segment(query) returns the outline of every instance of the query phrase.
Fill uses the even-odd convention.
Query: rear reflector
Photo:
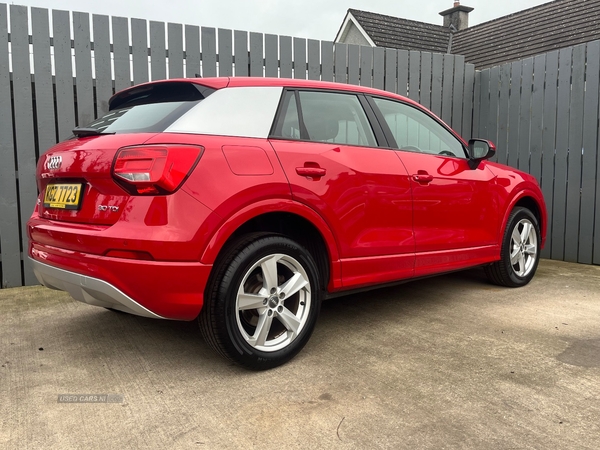
[[[130,193],[140,195],[151,195],[170,194],[177,190],[189,175],[202,155],[204,149],[200,146],[184,145],[144,145],[121,148],[116,154],[113,166],[113,174],[116,181]]]
[[[128,259],[145,260],[152,261],[154,259],[150,253],[141,251],[125,250],[109,250],[105,252],[105,256],[109,257],[118,258]]]

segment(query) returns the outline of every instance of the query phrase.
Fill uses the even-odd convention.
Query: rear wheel
[[[317,268],[310,253],[297,243],[283,236],[256,235],[246,237],[230,250],[215,268],[215,276],[205,298],[205,303],[199,318],[200,327],[206,341],[217,351],[234,362],[251,369],[260,370],[272,368],[287,362],[303,348],[313,331],[318,315],[322,296]]]
[[[539,262],[540,252],[540,233],[538,221],[531,211],[525,208],[518,207],[513,210],[510,216],[505,230],[502,244],[500,260],[485,268],[486,274],[491,281],[496,284],[511,287],[519,287],[528,284],[534,276]]]

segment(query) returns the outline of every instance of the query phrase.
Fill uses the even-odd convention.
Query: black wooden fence
[[[479,72],[461,56],[357,46],[292,37],[123,18],[0,4],[0,275],[3,288],[37,283],[26,261],[27,239],[24,227],[36,201],[35,167],[38,157],[55,143],[71,134],[72,127],[87,123],[107,110],[107,101],[115,91],[152,79],[201,76],[266,76],[323,80],[365,85],[400,93],[424,104],[468,139],[472,133],[498,141],[498,160],[531,172],[541,180],[552,219],[546,257],[600,264],[600,196],[596,195],[596,174],[600,172],[597,139],[599,67],[598,42]]]

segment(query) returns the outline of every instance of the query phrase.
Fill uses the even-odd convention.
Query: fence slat
[[[556,145],[554,184],[553,225],[552,236],[552,258],[562,260],[564,256],[565,228],[566,220],[566,195],[567,189],[569,130],[569,115],[571,84],[572,54],[572,48],[564,48],[559,51],[559,76],[558,87]]]
[[[131,19],[132,58],[133,64],[133,83],[138,84],[149,81],[148,52],[147,24],[146,20],[136,19]]]
[[[489,90],[489,109],[487,131],[487,138],[496,143],[498,139],[498,114],[499,102],[500,80],[500,66],[491,67],[490,73]],[[493,160],[498,162],[498,156],[496,155]]]
[[[263,73],[264,58],[263,57],[263,36],[261,33],[251,32],[250,35],[250,76],[260,77],[264,76]]]
[[[73,12],[73,19],[74,41],[75,64],[76,84],[77,106],[77,125],[84,126],[92,122],[95,117],[93,92],[92,71],[90,25],[89,14],[85,13]]]
[[[202,77],[213,77],[217,76],[217,53],[216,32],[215,28],[203,27],[201,29],[202,64]],[[261,69],[262,67],[262,57],[261,59]]]
[[[292,38],[288,36],[280,36],[279,40],[280,54],[280,77],[285,78],[292,78],[293,68],[292,42]]]
[[[360,85],[365,86],[372,87],[373,62],[373,49],[370,47],[361,46],[360,51],[360,61],[352,61],[350,58],[350,52],[351,46],[349,46],[348,71],[350,77],[351,70],[353,70],[353,65],[359,62],[360,68]],[[358,81],[354,83],[349,78],[348,82],[355,84],[359,84]]]
[[[508,137],[508,143],[507,148],[508,156],[507,161],[508,165],[516,168],[518,165],[518,155],[520,112],[520,103],[521,75],[522,63],[518,61],[511,64],[511,88],[509,98],[509,114]]]
[[[508,133],[509,111],[509,99],[511,76],[511,63],[500,66],[500,85],[499,92],[498,115],[498,135],[496,145],[497,143],[497,161],[502,164],[508,164]]]
[[[542,146],[544,150],[542,157],[542,180],[541,185],[546,204],[548,219],[547,228],[547,244],[541,253],[542,257],[547,258],[551,257],[552,238],[552,225],[554,194],[554,151],[556,147],[557,91],[558,75],[558,51],[554,51],[547,54],[545,71],[546,75],[546,86],[544,94],[544,108],[543,125]]]
[[[69,15],[67,11],[52,10],[55,79],[56,101],[56,107],[58,123],[58,137],[60,142],[70,136],[75,125],[74,98],[73,75],[72,69],[71,46]]]
[[[294,62],[294,78],[299,79],[306,79],[306,67],[307,63],[306,58],[306,39],[300,38],[293,38]]]
[[[408,93],[408,97],[414,101],[419,102],[420,74],[420,59],[421,53],[418,51],[409,51],[409,72]]]
[[[409,52],[406,50],[398,50],[398,65],[397,80],[398,78],[397,87],[397,92],[399,95],[406,96],[408,95],[409,66]]]
[[[197,26],[185,25],[184,29],[185,47],[185,76],[188,78],[194,78],[201,74],[200,57],[200,27]]]
[[[96,117],[101,116],[108,112],[108,101],[113,93],[111,67],[109,20],[108,16],[98,15],[92,15],[94,47],[94,64],[96,92]]]
[[[464,139],[468,141],[472,137],[473,105],[474,84],[475,80],[475,67],[471,64],[465,64],[465,78],[463,99],[464,97],[463,106],[463,125],[461,134]]]
[[[112,23],[113,51],[113,56],[115,80],[115,91],[117,92],[131,86],[130,62],[129,47],[129,33],[128,22],[126,18],[112,16]]]
[[[320,48],[319,41],[311,39],[309,39],[307,44],[308,50],[308,79],[313,80],[319,80],[321,71],[320,64]]]
[[[373,82],[372,86],[377,89],[384,89],[385,63],[385,52],[383,48],[376,47],[378,48],[373,48]]]
[[[235,76],[249,76],[249,66],[248,43],[248,33],[243,31],[234,30],[234,43],[235,63],[234,61],[235,69]]]
[[[384,89],[389,92],[397,92],[397,50],[388,48],[385,51],[385,72],[385,84]]]
[[[183,77],[183,29],[181,24],[169,23],[167,25],[168,51],[168,75],[169,79]]]
[[[518,151],[519,155],[518,164],[518,168],[529,173],[530,165],[530,135],[531,113],[531,104],[533,80],[533,58],[528,58],[522,61],[520,112]]]
[[[472,130],[474,136],[479,137],[483,137],[481,130],[481,123],[480,118],[481,108],[481,104],[480,100],[481,96],[481,72],[477,71],[475,74],[475,78],[473,98],[474,98],[473,105],[473,121]]]
[[[159,80],[167,78],[166,71],[166,52],[165,29],[165,24],[161,22],[150,21],[150,35],[151,57],[151,74],[152,80]]]
[[[334,52],[333,50],[334,46],[333,42],[327,41],[321,41],[321,81],[333,81],[334,77],[334,71],[333,73],[334,63]]]
[[[544,94],[545,72],[546,60],[544,55],[535,56],[534,63],[534,81],[532,97],[531,120],[530,159],[530,172],[540,183],[542,172],[542,159],[543,149],[542,145],[543,123],[543,108]]]
[[[452,109],[453,87],[454,65],[454,55],[444,55],[444,70],[442,84],[442,119],[448,124],[450,124],[452,120]]]
[[[233,76],[233,49],[232,30],[226,29],[218,29],[219,62],[219,76]]]
[[[432,79],[431,102],[431,111],[439,117],[442,115],[442,91],[443,69],[443,54],[434,53],[432,56]],[[476,104],[479,104],[478,97],[476,96]]]
[[[35,175],[36,169],[36,158],[35,151],[32,90],[29,52],[28,13],[27,7],[11,5],[10,10],[11,38],[11,46],[13,73],[14,105],[14,119],[15,141],[17,153],[19,208],[21,235],[21,251],[26,255],[28,248],[28,240],[26,230],[26,223],[35,207],[37,196],[37,188]],[[25,263],[23,267],[23,279],[26,286],[34,283],[36,279],[29,264]]]
[[[57,142],[55,123],[54,98],[52,74],[51,52],[50,47],[49,14],[47,9],[31,8],[32,32],[33,54],[33,58],[35,78],[35,91],[36,121],[38,140],[38,158]]]
[[[278,35],[266,34],[265,37],[265,77],[278,77],[279,71],[278,39]]]
[[[365,49],[364,48],[353,44],[348,44],[348,83],[350,84],[357,85],[361,84],[362,80],[361,67],[361,60],[362,56],[360,51]]]
[[[490,103],[490,87],[491,69],[485,69],[480,72],[480,101],[479,127],[479,136],[486,139],[489,139],[488,130],[489,125]]]
[[[581,186],[583,122],[585,86],[584,82],[586,58],[586,47],[584,43],[573,47],[571,93],[570,120],[569,124],[568,178],[565,232],[565,260],[571,262],[577,262],[578,258],[579,224],[581,197]]]
[[[462,112],[463,100],[465,59],[464,56],[455,56],[454,65],[454,84],[453,89],[452,112],[452,123],[451,127],[458,133],[460,134],[462,127]],[[492,112],[495,111],[492,103]],[[497,96],[496,98],[496,107],[497,105]],[[494,136],[494,141],[496,140]]]
[[[335,51],[334,54],[334,66],[335,80],[336,82],[345,83],[347,82],[347,45],[345,44],[336,43],[334,47]]]
[[[0,253],[1,257],[0,266],[1,271],[0,288],[15,287],[23,285],[22,278],[18,220],[18,204],[15,171],[15,151],[13,141],[13,124],[11,102],[11,94],[8,45],[8,14],[7,5],[0,3],[0,152],[3,162],[0,166]]]
[[[600,41],[595,41],[587,44],[586,86],[584,112],[582,145],[583,149],[582,162],[581,203],[580,215],[579,246],[578,262],[589,264],[593,263],[593,249],[597,246],[594,242],[594,212],[596,199],[598,195],[596,188],[597,179],[596,166],[600,162],[597,144],[599,96],[600,74]],[[600,260],[595,263],[600,264]],[[594,243],[593,247],[590,243]]]
[[[431,110],[431,93],[432,71],[432,54],[428,52],[422,52],[421,55],[420,87],[420,104]],[[461,95],[462,98],[462,92]]]

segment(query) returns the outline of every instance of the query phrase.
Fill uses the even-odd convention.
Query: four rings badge
[[[59,169],[62,163],[62,157],[60,156],[50,156],[46,161],[46,169],[49,170],[54,170]]]

